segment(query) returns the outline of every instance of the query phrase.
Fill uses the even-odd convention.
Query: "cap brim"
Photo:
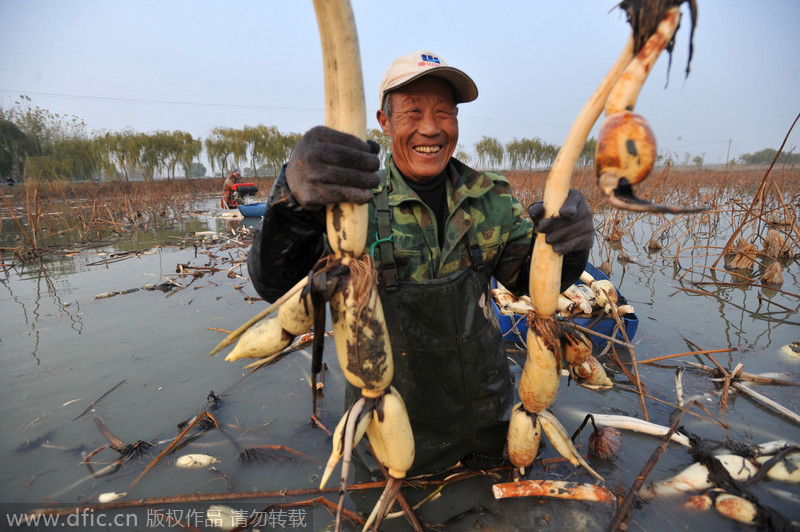
[[[474,101],[478,96],[478,90],[476,85],[472,79],[461,70],[447,66],[443,66],[421,72],[402,81],[385,90],[384,94],[397,90],[423,77],[430,76],[439,77],[449,82],[454,90],[455,104]]]

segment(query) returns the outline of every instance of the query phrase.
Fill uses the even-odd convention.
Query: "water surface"
[[[64,503],[95,502],[100,493],[126,491],[148,462],[178,434],[177,424],[202,410],[211,391],[223,400],[213,413],[229,435],[209,430],[155,467],[129,492],[127,499],[207,492],[235,492],[316,488],[330,449],[330,437],[310,424],[309,352],[299,352],[244,378],[243,363],[224,363],[224,353],[210,359],[206,354],[224,335],[210,328],[231,330],[265,307],[248,281],[244,260],[247,249],[218,240],[206,246],[196,232],[211,231],[228,234],[238,223],[216,217],[209,204],[209,212],[174,223],[171,228],[148,232],[34,263],[6,268],[0,287],[0,457],[0,500],[6,513],[27,502],[37,507],[48,501]],[[780,347],[800,339],[798,323],[798,262],[787,262],[782,293],[757,287],[703,285],[713,296],[681,288],[701,289],[683,276],[692,264],[710,265],[714,258],[685,254],[676,262],[673,248],[652,254],[641,248],[654,227],[640,221],[616,244],[636,262],[617,262],[619,250],[602,242],[593,250],[593,264],[612,257],[612,279],[634,307],[640,320],[633,355],[639,360],[700,349],[729,349],[713,357],[728,370],[743,362],[745,372],[775,374],[798,383],[800,363],[778,353]],[[585,503],[528,499],[496,501],[491,498],[491,483],[509,478],[505,473],[494,478],[485,476],[447,486],[439,498],[422,506],[419,514],[428,523],[448,523],[448,529],[492,528],[605,529],[613,516],[613,508]],[[781,439],[800,444],[800,426],[745,397],[733,393],[723,414],[720,409],[720,387],[698,371],[686,370],[683,385],[686,398],[695,397],[729,429],[688,413],[682,420],[683,429],[718,444],[728,438],[749,444]],[[552,409],[571,433],[589,411],[643,416],[639,399],[627,379],[610,365],[616,388],[597,393],[563,381]],[[681,508],[687,497],[674,497],[635,507],[630,524],[635,530],[738,529],[736,524],[710,512],[690,513]],[[658,444],[657,438],[625,432],[620,453],[610,460],[591,462],[613,491],[627,491]],[[82,461],[88,453],[108,443],[94,418],[124,442],[150,441],[156,445],[147,457],[129,462],[112,474],[95,479]],[[639,366],[640,376],[652,398],[646,401],[649,420],[669,426],[676,414],[674,374],[680,359],[657,366]],[[320,413],[321,422],[332,431],[341,414],[343,379],[330,341],[325,356],[329,368]],[[765,480],[752,489],[762,502],[790,517],[800,518],[800,488]],[[309,458],[271,461],[243,467],[236,460],[241,448],[278,444],[305,454]],[[648,478],[660,481],[693,462],[686,449],[672,443]],[[595,482],[591,476],[566,464],[534,467],[530,477]],[[758,385],[757,389],[797,413],[800,409],[798,388]],[[220,461],[211,468],[185,470],[174,467],[174,458],[189,451],[212,455]],[[318,505],[304,514],[308,528],[323,529],[332,522],[328,511]],[[221,271],[196,277],[176,275],[177,265],[220,267]],[[280,500],[264,498],[224,503],[250,512]],[[172,529],[144,509],[119,511],[136,513],[140,530],[149,517],[154,528]],[[98,470],[119,457],[108,448],[91,459]],[[171,279],[183,288],[168,292],[142,290],[144,285],[164,283]],[[724,235],[694,235],[691,242],[720,245]],[[406,488],[409,499],[418,500],[429,492]],[[209,502],[180,506],[206,513]],[[99,293],[139,290],[96,300]],[[86,407],[122,382],[81,418]],[[557,455],[550,445],[541,452],[546,459]],[[361,499],[357,494],[346,503],[351,510]],[[706,357],[688,357],[692,361],[712,365]],[[589,432],[578,438],[585,451]],[[397,520],[386,528],[405,528]]]

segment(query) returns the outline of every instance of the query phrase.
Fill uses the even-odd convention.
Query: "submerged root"
[[[342,513],[353,450],[358,441],[356,440],[357,428],[360,424],[360,420],[364,417],[369,417],[369,415],[375,407],[376,400],[362,396],[350,407],[345,415],[346,419],[343,436],[342,447],[342,461],[341,478],[336,518],[336,530],[340,529]]]
[[[321,480],[320,489],[324,488],[335,467],[345,454],[345,441],[347,425],[351,415],[357,415],[352,412],[355,404],[343,416],[335,429],[333,437],[333,448]],[[364,411],[363,406],[355,422],[355,427],[353,435],[353,447],[359,442],[365,433],[367,425],[370,420],[370,416]]]
[[[363,531],[367,531],[374,521],[375,529],[379,530],[383,519],[391,508],[398,496],[403,483],[403,479],[399,479],[389,476],[386,486],[378,501],[373,509],[364,526]]]

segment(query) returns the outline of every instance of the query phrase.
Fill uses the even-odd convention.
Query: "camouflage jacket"
[[[421,282],[446,277],[472,265],[466,233],[473,223],[483,261],[495,278],[512,291],[519,293],[527,292],[533,230],[531,222],[522,216],[525,210],[513,194],[508,180],[500,174],[492,172],[479,173],[453,158],[447,168],[448,215],[442,248],[438,243],[438,231],[432,210],[410,189],[389,156],[370,207],[367,249],[377,240],[378,222],[375,214],[377,195],[386,186],[392,217],[392,247],[400,281]],[[269,196],[266,213],[256,234],[248,259],[249,273],[255,288],[267,301],[275,301],[310,270],[322,254],[328,251],[324,238],[324,214],[302,210],[286,186],[284,166]],[[567,254],[562,273],[562,287],[566,287],[577,279],[586,264],[588,251]],[[377,247],[374,255],[379,271],[382,259]]]
[[[508,181],[504,176],[493,172],[479,173],[453,158],[446,169],[447,220],[444,228],[437,227],[433,211],[412,191],[389,157],[375,198],[386,186],[392,221],[392,247],[400,281],[420,283],[450,276],[472,265],[467,234],[474,227],[483,262],[500,282],[509,286],[516,286],[518,274],[529,259],[531,252],[532,223],[522,217],[523,208],[513,195]],[[376,239],[378,232],[377,216],[369,216],[368,247]],[[374,257],[379,271],[383,259],[377,247]],[[439,231],[444,231],[443,246],[439,245]],[[376,199],[373,199],[370,212],[376,210]]]

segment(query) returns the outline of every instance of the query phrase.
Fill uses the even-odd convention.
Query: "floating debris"
[[[627,254],[624,252],[620,252],[617,258],[618,262],[622,263],[623,264],[632,263],[636,263],[636,260],[632,258]]]
[[[792,258],[796,255],[787,243],[785,237],[776,230],[771,228],[764,239],[764,253],[769,256],[776,259],[783,258]]]
[[[640,496],[648,502],[658,496],[671,495],[688,492],[705,490],[712,487],[709,470],[706,465],[698,462],[691,465],[673,477],[654,485],[645,487],[640,492]],[[721,455],[716,458],[731,475],[735,480],[746,480],[751,478],[757,473],[757,468],[743,457],[736,455]]]
[[[210,523],[213,527],[226,531],[232,530],[240,526],[247,518],[247,514],[240,510],[236,510],[228,506],[222,505],[211,505],[206,512],[206,522]]]
[[[779,353],[793,361],[800,361],[800,341],[795,341],[783,346],[779,347]]]
[[[169,283],[165,282],[160,284],[148,284],[143,286],[142,289],[148,291],[154,291],[159,290],[163,292],[170,292],[179,287],[173,283]]]
[[[762,281],[767,284],[779,285],[783,283],[783,269],[781,265],[778,261],[775,261],[766,268],[762,277]]]
[[[792,483],[800,483],[800,452],[793,452],[781,457],[767,472],[767,478],[778,481]],[[757,462],[762,465],[775,458],[771,456],[761,456],[756,458]]]
[[[730,269],[750,270],[754,266],[756,257],[758,251],[755,244],[746,242],[746,241],[740,237],[736,244],[737,253],[730,263]]]
[[[213,456],[202,454],[188,454],[180,457],[176,460],[175,465],[181,468],[204,468],[220,461]]]
[[[757,507],[753,502],[741,497],[729,494],[721,490],[713,489],[704,494],[691,497],[684,506],[688,509],[695,510],[706,510],[712,507],[716,509],[720,514],[724,516],[742,523],[752,525],[756,524],[759,513]]]
[[[593,413],[592,416],[597,424],[624,430],[630,430],[635,432],[648,434],[656,436],[663,436],[669,431],[668,427],[660,425],[637,418],[628,416],[607,414],[601,414]],[[691,446],[690,445],[689,439],[686,435],[676,432],[671,435],[671,440],[687,447]]]
[[[244,450],[237,456],[237,462],[244,464],[252,464],[260,462],[292,462],[296,461],[295,457],[280,449],[272,448],[252,447]]]
[[[98,294],[93,298],[96,299],[103,299],[112,297],[117,295],[119,293],[117,292],[105,292],[103,293]]]
[[[617,499],[609,490],[601,486],[564,481],[548,480],[529,480],[523,481],[496,484],[491,487],[495,499],[532,496],[576,500],[594,502],[612,503]]]
[[[39,448],[50,441],[57,430],[53,429],[48,431],[43,435],[38,437],[33,440],[29,440],[19,445],[16,449],[17,452],[24,451],[30,451],[35,450]]]
[[[105,503],[112,502],[121,498],[125,496],[128,492],[106,492],[98,495],[98,502]]]
[[[604,426],[592,432],[589,438],[590,456],[602,459],[611,459],[616,455],[621,445],[621,435],[619,431],[612,427]]]
[[[101,293],[95,296],[94,299],[103,299],[113,297],[119,295],[130,294],[139,291],[139,288],[133,288],[131,289],[124,289],[126,290],[107,292]]]
[[[103,399],[127,381],[124,379],[119,382],[110,389],[104,393],[97,399],[90,404],[82,413],[75,417],[69,421],[74,421],[78,419],[87,413]]]
[[[215,422],[207,417],[203,416],[203,413],[216,410],[219,406],[222,400],[220,396],[216,395],[212,389],[206,397],[206,402],[201,411],[197,414],[177,424],[177,430],[184,430],[189,425],[193,423],[200,418],[197,424],[199,432],[209,430],[215,426]]]

